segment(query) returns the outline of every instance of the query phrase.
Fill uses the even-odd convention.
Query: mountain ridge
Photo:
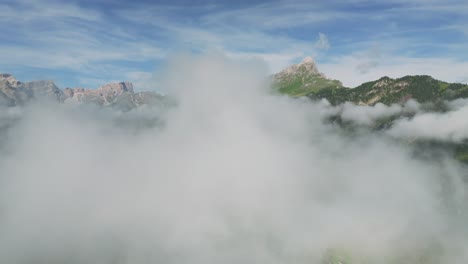
[[[307,97],[314,100],[319,99],[325,99],[333,105],[349,102],[359,105],[374,105],[381,103],[387,105],[404,103],[411,98],[421,103],[430,102],[438,102],[444,100],[453,100],[459,98],[468,98],[468,84],[452,83],[438,80],[428,75],[409,75],[398,78],[392,78],[385,76],[373,81],[366,82],[354,88],[345,87],[339,80],[329,79],[318,68],[312,57],[305,57],[300,63],[292,65],[275,74],[270,76],[272,89],[280,94],[296,97]],[[105,84],[95,89],[78,88],[69,88],[59,89],[52,80],[46,80],[23,82],[16,79],[13,75],[6,73],[0,73],[0,102],[9,106],[22,105],[32,99],[47,99],[61,103],[68,102],[90,103],[103,106],[116,106],[122,109],[129,110],[140,105],[159,103],[164,100],[164,96],[155,92],[148,91],[134,92],[132,82],[116,82]]]
[[[139,92],[135,92],[131,82],[114,82],[105,84],[95,89],[90,89],[78,87],[76,88],[67,88],[61,89],[51,80],[42,80],[26,82],[18,81],[13,75],[6,73],[0,73],[0,98],[7,106],[24,105],[29,101],[35,99],[46,100],[61,103],[70,102],[89,103],[104,106],[112,106],[127,110],[146,104],[156,104],[163,100],[163,96],[155,92],[147,91]]]
[[[450,100],[468,97],[468,84],[452,83],[438,80],[428,75],[409,75],[398,78],[391,78],[387,76],[382,77],[377,80],[366,82],[354,88],[344,87],[339,81],[335,80],[327,79],[325,75],[320,73],[314,61],[306,57],[301,63],[293,65],[278,73],[271,76],[273,88],[280,93],[294,97],[299,97],[306,96],[312,99],[325,99],[334,105],[350,102],[360,105],[374,105],[378,103],[382,103],[388,105],[395,104],[400,104],[410,99],[414,99],[421,103],[430,102],[436,102],[442,100]],[[302,65],[313,64],[307,68]]]

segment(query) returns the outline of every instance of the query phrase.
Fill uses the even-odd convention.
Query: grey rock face
[[[0,81],[5,81],[9,85],[14,88],[16,88],[22,85],[22,83],[20,81],[16,80],[16,78],[10,74],[4,74],[0,73]]]
[[[319,71],[312,57],[305,57],[301,63],[293,65],[285,69],[280,72],[273,75],[274,80],[280,80],[290,78],[294,76],[305,76],[303,77],[317,76],[323,78],[327,78],[324,74]]]
[[[74,88],[59,89],[52,80],[48,80],[34,81],[22,83],[9,74],[0,74],[0,104],[4,104],[10,106],[21,105],[32,99],[48,100],[62,103],[70,101],[72,102],[87,103],[105,106],[112,106],[125,111],[130,110],[141,105],[155,105],[159,104],[164,100],[164,96],[158,94],[154,92],[134,92],[133,84],[129,82],[118,82],[106,84],[96,89]]]
[[[0,74],[0,104],[9,106],[20,105],[24,104],[27,101],[33,96],[31,91],[24,87],[23,83],[15,79],[12,75],[8,74]]]
[[[63,91],[57,87],[53,81],[49,80],[42,80],[40,81],[35,81],[27,82],[23,83],[23,86],[27,89],[31,91],[34,96],[34,97],[44,99],[56,100],[62,103],[65,98],[63,94]]]
[[[128,82],[118,82],[104,85],[96,89],[74,88],[66,88],[64,91],[64,95],[74,101],[82,102],[87,103],[92,103],[100,105],[110,105],[114,104],[119,97],[127,97],[134,94],[133,87],[132,83]],[[122,100],[122,98],[119,99]]]

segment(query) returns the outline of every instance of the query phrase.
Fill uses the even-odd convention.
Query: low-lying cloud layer
[[[448,104],[449,111],[444,113],[421,113],[410,119],[405,119],[398,121],[395,125],[389,132],[392,136],[435,140],[459,143],[468,140],[468,121],[466,117],[468,114],[468,102],[464,99],[459,99]]]
[[[285,263],[319,263],[329,248],[341,248],[377,263],[391,263],[398,258],[429,256],[439,263],[466,263],[465,194],[463,180],[465,169],[448,158],[430,161],[416,159],[410,147],[382,133],[347,134],[326,119],[337,112],[345,119],[366,125],[380,117],[407,111],[408,106],[377,106],[372,109],[346,105],[335,108],[323,102],[312,102],[271,95],[263,78],[266,74],[264,64],[228,61],[223,56],[175,57],[162,82],[177,100],[177,107],[163,110],[142,108],[126,113],[73,105],[34,105],[2,114],[0,179],[0,263]],[[408,122],[419,122],[417,116],[411,121],[402,121],[394,127],[397,132]]]

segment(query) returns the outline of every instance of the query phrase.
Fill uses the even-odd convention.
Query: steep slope
[[[319,91],[321,89],[329,87],[332,88],[342,87],[341,82],[327,78],[323,73],[319,72],[315,63],[311,57],[306,57],[301,63],[293,65],[272,76],[273,83],[273,87],[281,93],[296,97],[302,96]]]

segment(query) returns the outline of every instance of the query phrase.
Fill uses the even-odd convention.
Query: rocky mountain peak
[[[22,85],[22,83],[16,79],[13,75],[5,73],[0,73],[0,81],[3,81],[8,83],[12,88],[16,88]]]
[[[280,79],[285,78],[291,76],[318,76],[322,78],[327,78],[324,74],[319,71],[313,58],[309,56],[308,56],[303,59],[301,63],[297,64],[295,64],[289,67],[274,75],[275,80],[276,79]]]
[[[125,92],[133,93],[133,84],[129,82],[116,82],[112,83],[106,84],[97,89],[100,92],[104,94],[120,95],[121,94]]]
[[[9,105],[7,106],[21,105],[25,103],[32,95],[30,91],[25,88],[23,83],[19,81],[13,76],[10,74],[2,73],[4,74],[0,74],[0,104]]]
[[[0,73],[0,80],[4,80],[12,77],[15,78],[10,74],[4,73]]]
[[[315,63],[312,57],[310,56],[308,56],[304,58],[301,63],[304,64],[315,64]]]
[[[319,71],[313,58],[309,56],[303,59],[301,63],[295,64],[273,75],[272,78],[273,87],[277,89],[282,93],[287,93],[293,96],[303,96],[326,87],[342,87],[342,83],[337,80],[328,79],[324,74]]]

